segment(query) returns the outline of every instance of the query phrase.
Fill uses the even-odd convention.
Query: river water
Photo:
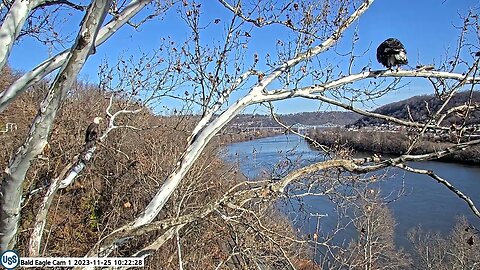
[[[473,214],[467,204],[444,186],[426,176],[407,172],[395,168],[375,173],[386,177],[379,183],[382,195],[386,196],[391,193],[396,193],[403,187],[403,195],[388,205],[396,221],[395,240],[398,245],[409,250],[410,244],[407,238],[407,232],[413,228],[420,226],[425,230],[429,230],[446,234],[453,228],[459,216],[464,215],[476,228],[480,228],[480,219]],[[226,161],[238,163],[243,174],[252,180],[264,174],[271,176],[283,175],[286,169],[281,164],[297,164],[304,165],[323,160],[323,155],[318,151],[310,149],[308,145],[303,139],[293,135],[279,135],[281,136],[270,137],[232,144],[227,147],[225,157]],[[462,191],[480,206],[480,167],[453,163],[427,161],[410,163],[410,166],[434,171]],[[336,224],[335,209],[328,199],[320,196],[312,196],[304,199],[304,210],[313,214],[328,215],[320,219],[319,227],[329,230]],[[295,226],[305,233],[313,233],[317,225],[318,218],[314,217],[301,219],[284,209]],[[355,232],[346,230],[343,235],[347,240]]]

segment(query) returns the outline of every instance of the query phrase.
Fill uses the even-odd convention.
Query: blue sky
[[[360,39],[356,47],[359,52],[371,48],[360,60],[356,71],[360,71],[364,64],[371,63],[372,69],[378,69],[382,67],[376,62],[375,50],[379,43],[390,37],[397,37],[403,42],[407,50],[410,65],[414,66],[418,63],[426,64],[439,62],[446,51],[452,51],[455,45],[459,31],[453,27],[461,25],[459,14],[466,14],[470,8],[479,8],[480,4],[473,0],[407,0],[401,1],[377,0],[370,9],[353,27],[358,28]],[[138,55],[139,51],[148,52],[159,47],[162,37],[170,36],[179,41],[184,40],[188,34],[185,30],[178,27],[183,23],[173,10],[162,19],[156,19],[146,23],[138,31],[130,27],[125,27],[116,33],[114,37],[97,49],[97,53],[90,57],[82,72],[81,78],[94,82],[98,81],[98,67],[105,59],[115,62],[120,55]],[[13,68],[21,70],[29,70],[55,52],[48,49],[32,39],[24,39],[14,47],[9,62]],[[365,107],[370,108],[416,95],[433,93],[426,83],[415,80],[402,90],[388,95]],[[319,109],[335,110],[330,107],[319,107],[319,102],[297,99],[279,102],[275,105],[279,113],[290,113],[300,111],[315,111]],[[273,28],[270,32],[263,31],[259,36],[252,32],[254,42],[249,45],[249,51],[259,53],[261,59],[272,48],[267,44],[274,44],[278,35]],[[209,0],[203,3],[202,10],[207,18],[218,18],[222,19],[217,32],[222,34],[222,23],[228,21],[228,13],[217,1]],[[73,31],[81,20],[81,16],[72,16],[66,23],[61,25],[66,31]],[[344,53],[350,50],[350,38],[352,31],[347,31],[344,41],[338,44],[337,51]],[[257,107],[257,112],[266,112],[266,109]],[[203,40],[210,38],[208,32]]]

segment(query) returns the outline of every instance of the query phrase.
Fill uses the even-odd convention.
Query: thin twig
[[[480,213],[479,211],[472,200],[466,195],[461,191],[455,187],[448,181],[430,170],[419,169],[413,168],[402,163],[403,164],[396,164],[395,167],[397,167],[407,171],[419,174],[424,174],[436,180],[440,183],[447,187],[448,189],[454,193],[460,198],[465,201],[476,216],[480,218]]]

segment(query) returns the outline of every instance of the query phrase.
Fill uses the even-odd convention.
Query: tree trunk
[[[0,68],[1,70],[6,63],[15,40],[17,39],[24,24],[29,15],[33,8],[44,2],[41,1],[15,0],[17,1],[14,1],[7,14],[0,28]]]
[[[85,62],[93,48],[94,42],[97,34],[111,5],[111,0],[94,0],[91,5],[85,17],[81,28],[67,60],[55,79],[46,97],[40,105],[40,109],[30,128],[27,138],[11,160],[5,172],[0,190],[0,247],[2,250],[11,249],[16,245],[15,237],[17,233],[18,225],[20,219],[21,199],[25,176],[34,158],[41,153],[48,140],[53,123],[57,112],[63,102],[67,92],[72,86]]]

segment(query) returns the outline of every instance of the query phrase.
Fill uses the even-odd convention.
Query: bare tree
[[[417,228],[409,232],[409,240],[413,243],[417,264],[420,269],[476,269],[480,263],[478,257],[479,250],[476,241],[478,237],[478,231],[475,227],[471,226],[467,220],[463,217],[458,219],[457,223],[448,236],[444,237],[437,233],[428,231],[426,232],[421,228]]]
[[[178,116],[180,121],[189,121],[188,136],[179,146],[182,150],[175,158],[173,169],[151,190],[147,201],[136,214],[135,218],[119,224],[104,234],[86,256],[107,256],[128,242],[149,235],[148,241],[133,245],[128,254],[146,257],[161,249],[168,240],[175,238],[179,268],[185,263],[185,247],[182,243],[182,235],[192,229],[192,225],[215,217],[229,227],[228,256],[220,260],[218,267],[232,261],[236,268],[248,265],[272,265],[288,268],[295,264],[291,257],[295,250],[294,246],[313,243],[293,238],[291,233],[268,222],[274,201],[293,195],[287,191],[313,174],[328,172],[319,179],[331,178],[338,182],[342,178],[329,176],[332,170],[338,174],[362,174],[393,167],[427,175],[443,184],[467,203],[476,215],[480,214],[472,200],[434,172],[411,167],[405,162],[435,159],[479,144],[480,140],[468,137],[466,121],[454,131],[459,139],[444,149],[419,155],[410,153],[428,129],[450,132],[443,120],[449,115],[460,112],[466,120],[478,109],[478,104],[470,103],[452,108],[446,107],[458,92],[466,89],[472,92],[480,81],[478,67],[480,59],[472,53],[478,46],[478,14],[469,14],[459,34],[458,50],[436,69],[421,67],[409,70],[373,70],[367,66],[356,71],[353,64],[359,57],[352,53],[346,56],[350,64],[347,70],[325,61],[324,55],[341,42],[346,30],[372,6],[373,0],[351,0],[314,2],[310,1],[259,1],[255,3],[219,0],[217,4],[228,12],[228,22],[215,19],[205,25],[202,21],[202,2],[186,1],[177,4],[177,11],[191,33],[181,45],[166,38],[156,61],[163,72],[156,73],[150,69],[151,62],[140,61],[131,68],[121,63],[112,68],[110,64],[104,65],[101,87],[110,94],[110,103],[106,110],[110,123],[103,136],[120,126],[131,129],[154,128],[130,125],[128,119],[117,122],[116,116],[140,112],[140,106],[161,104],[166,98],[181,101],[183,112],[199,112],[196,116],[187,120],[185,115]],[[406,152],[392,158],[371,157],[356,159],[344,152],[330,153],[331,159],[288,171],[282,175],[254,182],[243,181],[234,185],[225,192],[207,201],[197,201],[194,207],[184,202],[202,187],[201,183],[190,184],[187,180],[210,142],[236,116],[249,106],[272,103],[293,98],[312,99],[412,129],[415,133]],[[0,97],[0,111],[4,111],[18,95],[56,69],[60,69],[37,113],[23,144],[12,157],[2,178],[0,229],[2,249],[14,248],[20,216],[22,186],[31,163],[43,150],[48,141],[54,120],[83,64],[95,49],[150,2],[133,1],[122,9],[112,8],[112,2],[97,0],[89,6],[74,44],[66,51],[46,61],[14,82]],[[442,99],[442,104],[425,121],[401,119],[364,110],[356,106],[359,102],[376,98],[400,88],[406,79],[424,79],[431,82],[432,88]],[[39,254],[43,232],[52,196],[58,188],[70,186],[86,167],[96,150],[95,145],[65,167],[64,171],[55,177],[46,196],[31,239],[31,254]],[[5,16],[0,31],[10,38],[2,39],[4,51],[0,58],[3,66],[28,14],[43,3],[15,1]],[[276,40],[276,51],[265,55],[265,64],[261,66],[259,53],[250,53],[248,49],[257,34],[277,27],[290,34]],[[221,23],[224,27],[223,37],[210,43],[204,41],[209,26]],[[360,260],[372,269],[380,251],[396,252],[392,247],[385,246],[379,251],[365,256]],[[273,253],[271,249],[254,250],[250,248],[255,238],[278,248]],[[375,215],[364,214],[355,224],[359,227],[370,226]],[[327,181],[316,182],[320,191],[317,195],[329,195],[332,191]],[[373,245],[370,238],[351,245],[357,249],[366,250]],[[109,9],[113,10],[112,21],[101,27]],[[116,93],[123,96],[118,101],[118,110],[111,111]],[[157,151],[151,156],[161,156],[166,151],[151,147]],[[168,211],[169,201],[175,208],[174,212]],[[19,18],[9,15],[21,10]],[[306,196],[310,194],[309,189],[300,191]],[[330,247],[328,239],[320,243]],[[380,206],[380,215],[387,216]],[[382,226],[390,225],[387,218]],[[388,240],[391,235],[387,233],[383,237]],[[362,81],[369,87],[359,86]],[[362,208],[372,202],[364,202]]]
[[[2,249],[6,249],[15,245],[14,237],[17,231],[20,206],[21,190],[21,186],[32,159],[41,153],[47,142],[47,137],[56,114],[65,97],[68,90],[72,85],[87,57],[93,48],[95,39],[111,2],[100,2],[92,5],[85,17],[80,34],[72,48],[72,52],[66,60],[50,89],[45,101],[41,105],[39,112],[36,117],[35,124],[31,128],[29,132],[29,137],[23,146],[18,150],[17,155],[10,163],[3,181],[1,190],[2,196],[1,200],[2,204],[1,216],[2,224]]]
[[[28,88],[32,83],[37,82],[55,69],[60,68],[55,80],[52,84],[48,94],[42,103],[23,145],[17,150],[16,154],[11,160],[4,174],[1,189],[1,199],[2,204],[1,215],[1,246],[3,250],[15,246],[15,237],[18,225],[23,182],[27,171],[33,159],[41,153],[47,142],[55,116],[64,101],[68,91],[74,82],[89,55],[95,51],[95,45],[99,45],[112,35],[114,31],[126,23],[130,18],[141,10],[148,2],[135,1],[129,5],[108,24],[101,29],[104,20],[111,7],[112,1],[94,2],[87,10],[75,41],[71,48],[63,53],[43,63],[38,67],[20,78],[6,90],[2,92],[2,109],[17,95]],[[44,3],[36,1],[15,1],[6,14],[1,27],[3,48],[0,63],[3,68],[14,42],[18,37],[25,21],[32,10]]]
[[[404,251],[396,249],[394,245],[394,220],[386,205],[379,196],[379,190],[367,189],[361,198],[358,207],[357,214],[358,218],[354,219],[353,223],[356,229],[359,234],[358,239],[354,240],[350,243],[345,251],[335,255],[342,264],[350,269],[404,269],[410,266],[410,261],[407,255]]]

